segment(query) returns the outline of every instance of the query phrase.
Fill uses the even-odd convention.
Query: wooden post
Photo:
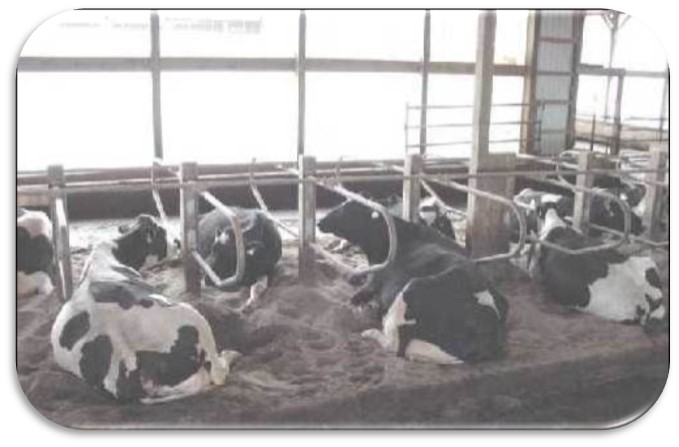
[[[590,218],[590,213],[591,195],[583,192],[576,192],[574,197],[573,226],[584,233],[587,233],[587,228]],[[595,152],[582,152],[578,154],[577,170],[588,170],[594,168],[595,160]],[[576,177],[576,186],[586,188],[593,188],[595,176],[591,174],[578,174]]]
[[[582,48],[583,40],[585,15],[583,11],[572,11],[572,35],[573,41],[571,65],[571,83],[569,91],[568,116],[567,126],[566,143],[566,148],[573,148],[576,141],[576,125],[577,103],[579,84],[578,68],[581,61]]]
[[[304,11],[301,11],[299,18],[298,41],[297,68],[298,92],[298,105],[297,109],[298,113],[297,144],[297,156],[305,155],[305,113],[306,97],[305,93],[306,57],[306,16]]]
[[[646,185],[646,200],[643,218],[643,222],[646,234],[649,239],[657,241],[661,239],[660,229],[661,214],[663,207],[663,202],[666,198],[665,193],[665,188],[650,183]],[[667,152],[663,151],[659,146],[652,145],[650,151],[650,155],[647,168],[657,170],[657,172],[650,172],[645,175],[646,180],[653,182],[664,182],[666,175],[664,171],[667,166]]]
[[[315,169],[316,162],[315,157],[301,155],[298,161],[299,182],[298,189],[299,235],[298,266],[298,277],[302,280],[308,278],[308,273],[313,265],[313,254],[308,243],[315,242],[315,237],[316,221],[315,217],[316,209],[316,185],[312,182],[308,180],[308,176],[313,176]]]
[[[613,139],[612,137],[611,155],[617,156],[620,150],[621,136],[622,125],[621,124],[621,114],[623,93],[624,81],[624,75],[619,74],[617,78],[617,86],[614,118]]]
[[[70,242],[67,209],[67,199],[66,194],[60,192],[58,196],[50,196],[50,215],[52,222],[52,227],[53,245],[55,248],[55,259],[57,270],[56,281],[56,285],[59,297],[62,302],[67,301],[72,295],[73,290],[72,269],[70,251]],[[65,186],[65,177],[63,166],[59,165],[50,165],[47,170],[50,189],[58,189]],[[58,218],[57,203],[58,198],[62,199],[65,222],[65,229],[60,227]]]
[[[402,217],[408,221],[414,221],[418,215],[419,203],[421,195],[421,187],[419,179],[411,179],[405,178],[403,181],[403,189],[402,194],[403,198]],[[404,175],[408,176],[422,173],[422,157],[419,153],[406,155],[404,167]]]
[[[198,171],[196,162],[186,162],[181,164],[180,171],[181,180],[183,187],[180,191],[180,219],[182,235],[182,257],[184,269],[185,285],[186,291],[200,297],[201,289],[202,273],[198,264],[193,257],[192,252],[198,248],[198,225],[199,203],[198,187],[195,182],[198,177]]]
[[[495,11],[488,11],[479,15],[475,73],[475,84],[473,118],[472,125],[472,152],[471,156],[472,162],[478,164],[478,160],[484,158],[489,152],[489,132],[492,101],[495,35],[496,21]]]
[[[474,174],[479,172],[513,170],[516,158],[514,154],[489,154],[489,134],[492,99],[494,50],[496,19],[495,12],[491,11],[482,14],[479,18],[475,78],[475,98],[473,116],[472,152],[470,162],[470,173]],[[509,240],[507,228],[503,223],[504,214],[508,210],[496,202],[470,194],[468,200],[467,248],[474,259],[507,250]],[[487,177],[469,179],[469,186],[512,198],[514,190],[514,177]]]
[[[420,154],[424,155],[426,153],[427,141],[427,127],[428,85],[430,57],[430,24],[431,20],[429,11],[427,10],[425,14],[424,21],[423,52],[423,58],[421,76],[421,99],[419,139],[420,147]]]
[[[468,219],[466,233],[467,249],[473,258],[477,258],[507,251],[509,246],[509,230],[505,224],[505,213],[512,212],[505,206],[491,200],[468,194]],[[469,186],[509,198],[513,198],[515,187],[515,178],[509,177],[497,177],[475,178],[469,180]],[[470,167],[470,173],[498,171],[511,171],[515,169],[516,159],[515,154],[507,153],[490,154],[483,159],[482,166],[476,165]]]
[[[539,47],[540,25],[541,11],[530,11],[527,24],[527,41],[525,61],[526,73],[524,77],[523,96],[523,101],[525,104],[522,108],[520,132],[520,152],[523,153],[533,154],[537,152],[536,137],[536,131],[538,115],[538,109],[536,101],[537,59]]]
[[[150,19],[151,41],[151,58],[152,90],[152,111],[153,127],[154,149],[154,156],[159,159],[163,158],[162,126],[161,109],[161,84],[160,61],[160,42],[159,19],[157,11],[152,11]]]

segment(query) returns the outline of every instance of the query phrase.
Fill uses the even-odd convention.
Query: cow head
[[[221,279],[228,278],[236,272],[237,256],[235,237],[231,229],[217,230],[206,262],[217,275]],[[245,239],[245,265],[256,265],[264,261],[266,254],[266,249],[263,243],[257,240],[251,240]],[[206,286],[216,286],[210,277],[206,274],[205,279]]]
[[[176,257],[180,248],[179,240],[170,236],[168,232],[152,215],[141,214],[130,224],[122,225],[118,228],[120,235],[115,239],[116,247],[113,252],[118,261],[137,270],[149,267],[163,260]]]
[[[352,200],[348,200],[329,212],[317,225],[322,232],[333,234],[359,246],[366,254],[370,262],[379,262],[385,257],[388,250],[387,227],[380,213]]]
[[[659,332],[665,330],[668,326],[668,313],[663,298],[662,287],[655,263],[650,257],[644,256],[636,256],[630,258],[636,274],[634,276],[643,295],[639,297],[639,302],[636,308],[636,314],[635,318],[644,328],[648,332]],[[643,272],[643,275],[637,274]]]

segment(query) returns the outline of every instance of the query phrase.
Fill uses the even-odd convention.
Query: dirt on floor
[[[645,409],[660,394],[668,370],[668,336],[648,336],[638,327],[611,323],[595,317],[563,309],[545,300],[537,285],[516,266],[506,265],[498,285],[510,303],[508,350],[504,359],[475,365],[441,366],[408,362],[384,352],[371,340],[361,338],[360,331],[377,324],[370,312],[360,313],[346,304],[355,289],[330,266],[319,262],[306,283],[297,280],[297,245],[286,240],[283,257],[271,286],[258,307],[246,317],[235,311],[246,299],[247,291],[228,293],[206,288],[198,299],[183,292],[183,271],[176,261],[147,273],[147,280],[166,296],[193,304],[209,321],[220,349],[234,349],[243,353],[226,385],[179,401],[153,405],[120,404],[61,369],[53,361],[49,339],[51,327],[60,305],[56,295],[24,298],[17,300],[17,370],[22,388],[34,407],[49,419],[69,427],[415,427],[531,426],[545,424],[552,426],[606,426]],[[93,244],[116,233],[117,221],[74,223],[71,229],[74,275],[76,279]],[[360,253],[350,250],[344,255],[347,261],[361,263]],[[321,242],[327,245],[336,242],[324,237]],[[663,277],[668,285],[665,260]]]

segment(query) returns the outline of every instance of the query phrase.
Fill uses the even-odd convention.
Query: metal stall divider
[[[72,266],[71,262],[70,243],[67,208],[67,204],[66,193],[63,188],[65,187],[65,178],[63,166],[59,165],[52,165],[47,168],[49,183],[49,188],[52,193],[49,197],[50,208],[50,212],[52,223],[53,245],[55,249],[57,268],[58,269],[56,277],[58,297],[63,303],[71,298],[73,291]]]
[[[181,174],[181,205],[181,216],[183,243],[183,249],[182,254],[184,262],[186,286],[188,292],[200,295],[201,283],[201,270],[210,277],[217,288],[227,287],[238,283],[242,278],[245,268],[245,248],[242,230],[237,213],[217,199],[200,184],[196,163],[182,163]],[[216,274],[198,252],[198,226],[199,200],[200,196],[230,220],[236,246],[236,270],[232,276],[222,279]]]

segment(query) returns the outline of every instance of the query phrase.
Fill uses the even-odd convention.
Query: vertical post
[[[649,239],[658,241],[660,238],[660,228],[661,212],[663,208],[663,201],[665,200],[664,187],[649,183],[646,186],[645,206],[643,218],[643,222],[646,234]],[[659,145],[652,145],[650,151],[650,156],[648,162],[648,168],[656,171],[645,174],[645,179],[653,182],[664,182],[666,175],[664,171],[667,166],[667,152],[663,151]]]
[[[419,134],[420,154],[424,155],[426,153],[427,141],[427,128],[428,96],[428,83],[430,59],[430,27],[431,20],[430,11],[426,10],[424,18],[423,39],[423,57],[421,75],[421,101]]]
[[[489,132],[492,101],[494,52],[496,21],[495,11],[486,11],[479,16],[478,24],[475,75],[474,105],[472,126],[472,146],[471,163],[476,164],[489,153]]]
[[[603,18],[609,28],[610,34],[609,47],[608,62],[606,68],[610,70],[612,68],[616,45],[619,19],[619,12],[610,10],[603,13],[605,14],[611,14],[608,16],[604,15]],[[610,85],[613,77],[609,74],[607,76],[606,83],[604,111],[604,120],[608,119],[608,112],[610,93]]]
[[[420,179],[414,179],[404,178],[403,183],[403,192],[402,190],[403,202],[402,217],[408,221],[415,221],[418,214],[419,204],[421,193]],[[408,176],[420,174],[422,170],[422,156],[419,154],[408,154],[405,159],[404,172],[404,176]]]
[[[596,135],[596,112],[594,112],[592,116],[591,130],[590,135],[590,151],[594,150],[595,139]]]
[[[573,148],[576,141],[576,123],[577,101],[579,82],[578,68],[580,64],[582,51],[584,25],[585,15],[583,11],[572,11],[572,36],[573,40],[571,66],[571,83],[569,91],[568,116],[566,143],[566,148]]]
[[[314,242],[316,225],[315,215],[316,211],[316,184],[307,179],[314,174],[316,162],[315,157],[300,155],[298,162],[299,183],[298,188],[299,238],[298,266],[299,270],[298,275],[300,279],[304,280],[313,264],[313,256],[309,243]]]
[[[297,139],[297,156],[305,155],[305,108],[306,102],[305,97],[306,57],[306,13],[302,10],[299,17],[298,42],[297,67],[298,93],[298,105],[297,110],[298,114]]]
[[[586,232],[590,217],[590,211],[591,195],[583,192],[576,192],[574,199],[573,226],[582,232]],[[578,154],[577,170],[588,170],[594,168],[595,156],[594,152],[582,152]],[[594,175],[586,173],[576,175],[576,183],[577,187],[590,188],[594,185]]]
[[[52,226],[53,244],[55,248],[55,260],[57,269],[56,284],[60,300],[64,302],[70,299],[73,290],[72,271],[70,251],[70,239],[69,234],[68,221],[64,222],[65,226],[62,230],[59,220],[60,213],[57,209],[58,205],[58,199],[61,199],[64,213],[62,218],[67,219],[67,196],[59,189],[65,186],[65,175],[62,165],[50,165],[47,170],[50,189],[55,189],[59,191],[57,195],[50,195],[50,215],[52,222]]]
[[[659,117],[658,141],[662,141],[663,137],[663,129],[666,118],[666,111],[668,98],[669,88],[669,73],[668,71],[664,79],[663,94],[662,92],[661,107]]]
[[[539,45],[540,25],[541,15],[540,11],[531,11],[528,18],[525,63],[527,69],[524,77],[523,96],[523,102],[521,118],[522,123],[520,127],[520,153],[526,153],[533,154],[537,152],[535,143],[538,117],[538,107],[536,99],[537,65]]]
[[[197,164],[194,162],[186,162],[181,164],[180,171],[181,180],[180,201],[180,218],[182,234],[182,257],[184,269],[185,283],[185,287],[186,291],[196,296],[200,296],[201,288],[202,273],[198,264],[193,257],[192,252],[198,248],[198,222],[199,204],[198,187],[196,183],[198,176]]]
[[[494,52],[496,17],[494,10],[483,14],[479,17],[475,79],[475,96],[473,115],[472,151],[469,171],[473,174],[492,171],[514,170],[515,154],[489,154],[489,134],[492,99]],[[467,248],[471,255],[476,258],[507,250],[509,240],[505,225],[503,225],[504,214],[507,210],[498,203],[470,194],[468,200]],[[487,177],[469,179],[469,186],[507,197],[512,197],[514,190],[514,177]]]
[[[622,128],[621,119],[621,114],[623,93],[624,81],[624,74],[619,74],[617,78],[617,87],[615,107],[614,123],[611,154],[615,156],[619,154],[621,141],[621,132]]]
[[[157,11],[152,11],[150,16],[151,44],[151,59],[152,89],[152,106],[154,149],[154,156],[159,159],[163,159],[162,125],[161,112],[161,84],[160,59],[160,45],[159,22],[159,17]]]

